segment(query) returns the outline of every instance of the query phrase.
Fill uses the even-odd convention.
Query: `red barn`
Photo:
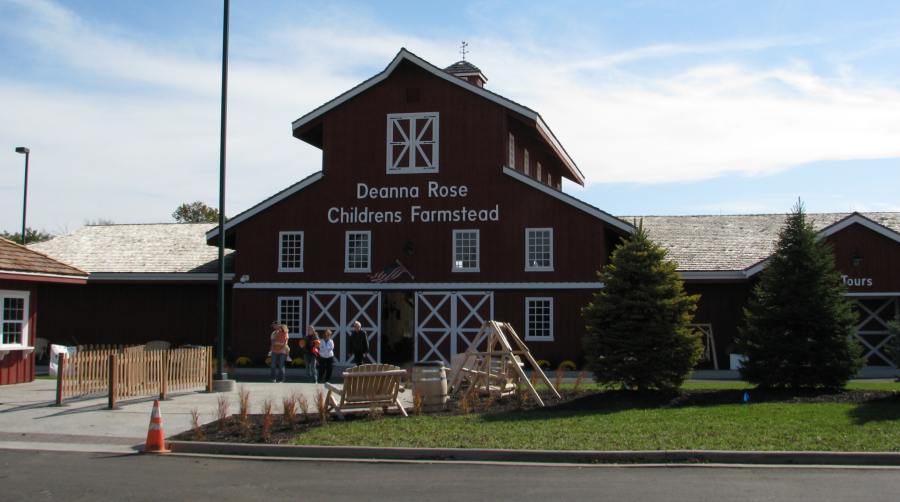
[[[0,237],[0,385],[29,382],[35,379],[35,356],[34,352],[38,330],[38,299],[43,299],[44,287],[51,284],[85,284],[87,273],[8,240]]]
[[[293,122],[293,136],[321,149],[323,169],[231,219],[226,226],[226,246],[235,250],[232,324],[234,356],[259,356],[267,350],[266,328],[274,317],[284,321],[297,337],[306,325],[334,330],[339,362],[353,358],[343,343],[353,321],[360,321],[370,336],[371,357],[389,362],[445,360],[466,349],[484,320],[494,318],[512,322],[538,358],[558,360],[578,355],[583,328],[580,309],[599,286],[595,274],[605,263],[615,243],[634,229],[627,223],[560,191],[562,177],[583,184],[583,175],[538,113],[484,88],[485,75],[465,61],[443,70],[402,49],[385,70]],[[217,228],[206,234],[211,244],[218,242]]]

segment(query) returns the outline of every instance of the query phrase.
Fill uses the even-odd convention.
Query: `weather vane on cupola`
[[[461,42],[460,52],[462,56],[462,60],[465,61],[466,59],[466,54],[468,53],[467,48],[468,44],[465,40]]]

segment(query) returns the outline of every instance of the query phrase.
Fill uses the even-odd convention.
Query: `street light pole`
[[[22,245],[26,245],[26,221],[27,199],[28,176],[30,149],[26,147],[16,147],[16,153],[25,154],[25,173],[24,180],[23,203],[22,226],[21,241]]]
[[[229,380],[224,368],[225,319],[225,286],[224,282],[225,266],[224,252],[225,240],[225,183],[226,161],[226,128],[227,106],[227,73],[228,51],[229,15],[229,0],[224,0],[223,37],[221,95],[220,146],[219,192],[219,209],[218,234],[219,238],[218,255],[218,271],[217,312],[218,316],[217,325],[218,334],[217,351],[217,364],[213,387],[214,391],[225,392],[233,390],[234,380]]]

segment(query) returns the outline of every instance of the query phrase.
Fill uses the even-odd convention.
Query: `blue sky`
[[[589,179],[586,188],[566,184],[565,190],[616,215],[784,212],[801,196],[811,212],[900,210],[900,2],[607,1],[603,2],[322,2],[232,0],[227,214],[235,214],[319,168],[320,152],[291,137],[289,122],[382,69],[403,46],[441,67],[457,61],[459,41],[470,42],[470,59],[489,77],[488,88],[540,111]],[[33,150],[29,190],[29,225],[59,234],[99,218],[125,223],[169,221],[171,212],[180,202],[196,200],[217,204],[219,69],[221,42],[221,2],[208,0],[138,2],[0,0],[0,110],[0,229],[17,230],[21,217],[22,158],[13,147],[27,145]]]

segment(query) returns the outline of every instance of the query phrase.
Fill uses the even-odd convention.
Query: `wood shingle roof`
[[[38,274],[44,274],[86,277],[87,273],[50,257],[4,238],[0,238],[0,272]]]

